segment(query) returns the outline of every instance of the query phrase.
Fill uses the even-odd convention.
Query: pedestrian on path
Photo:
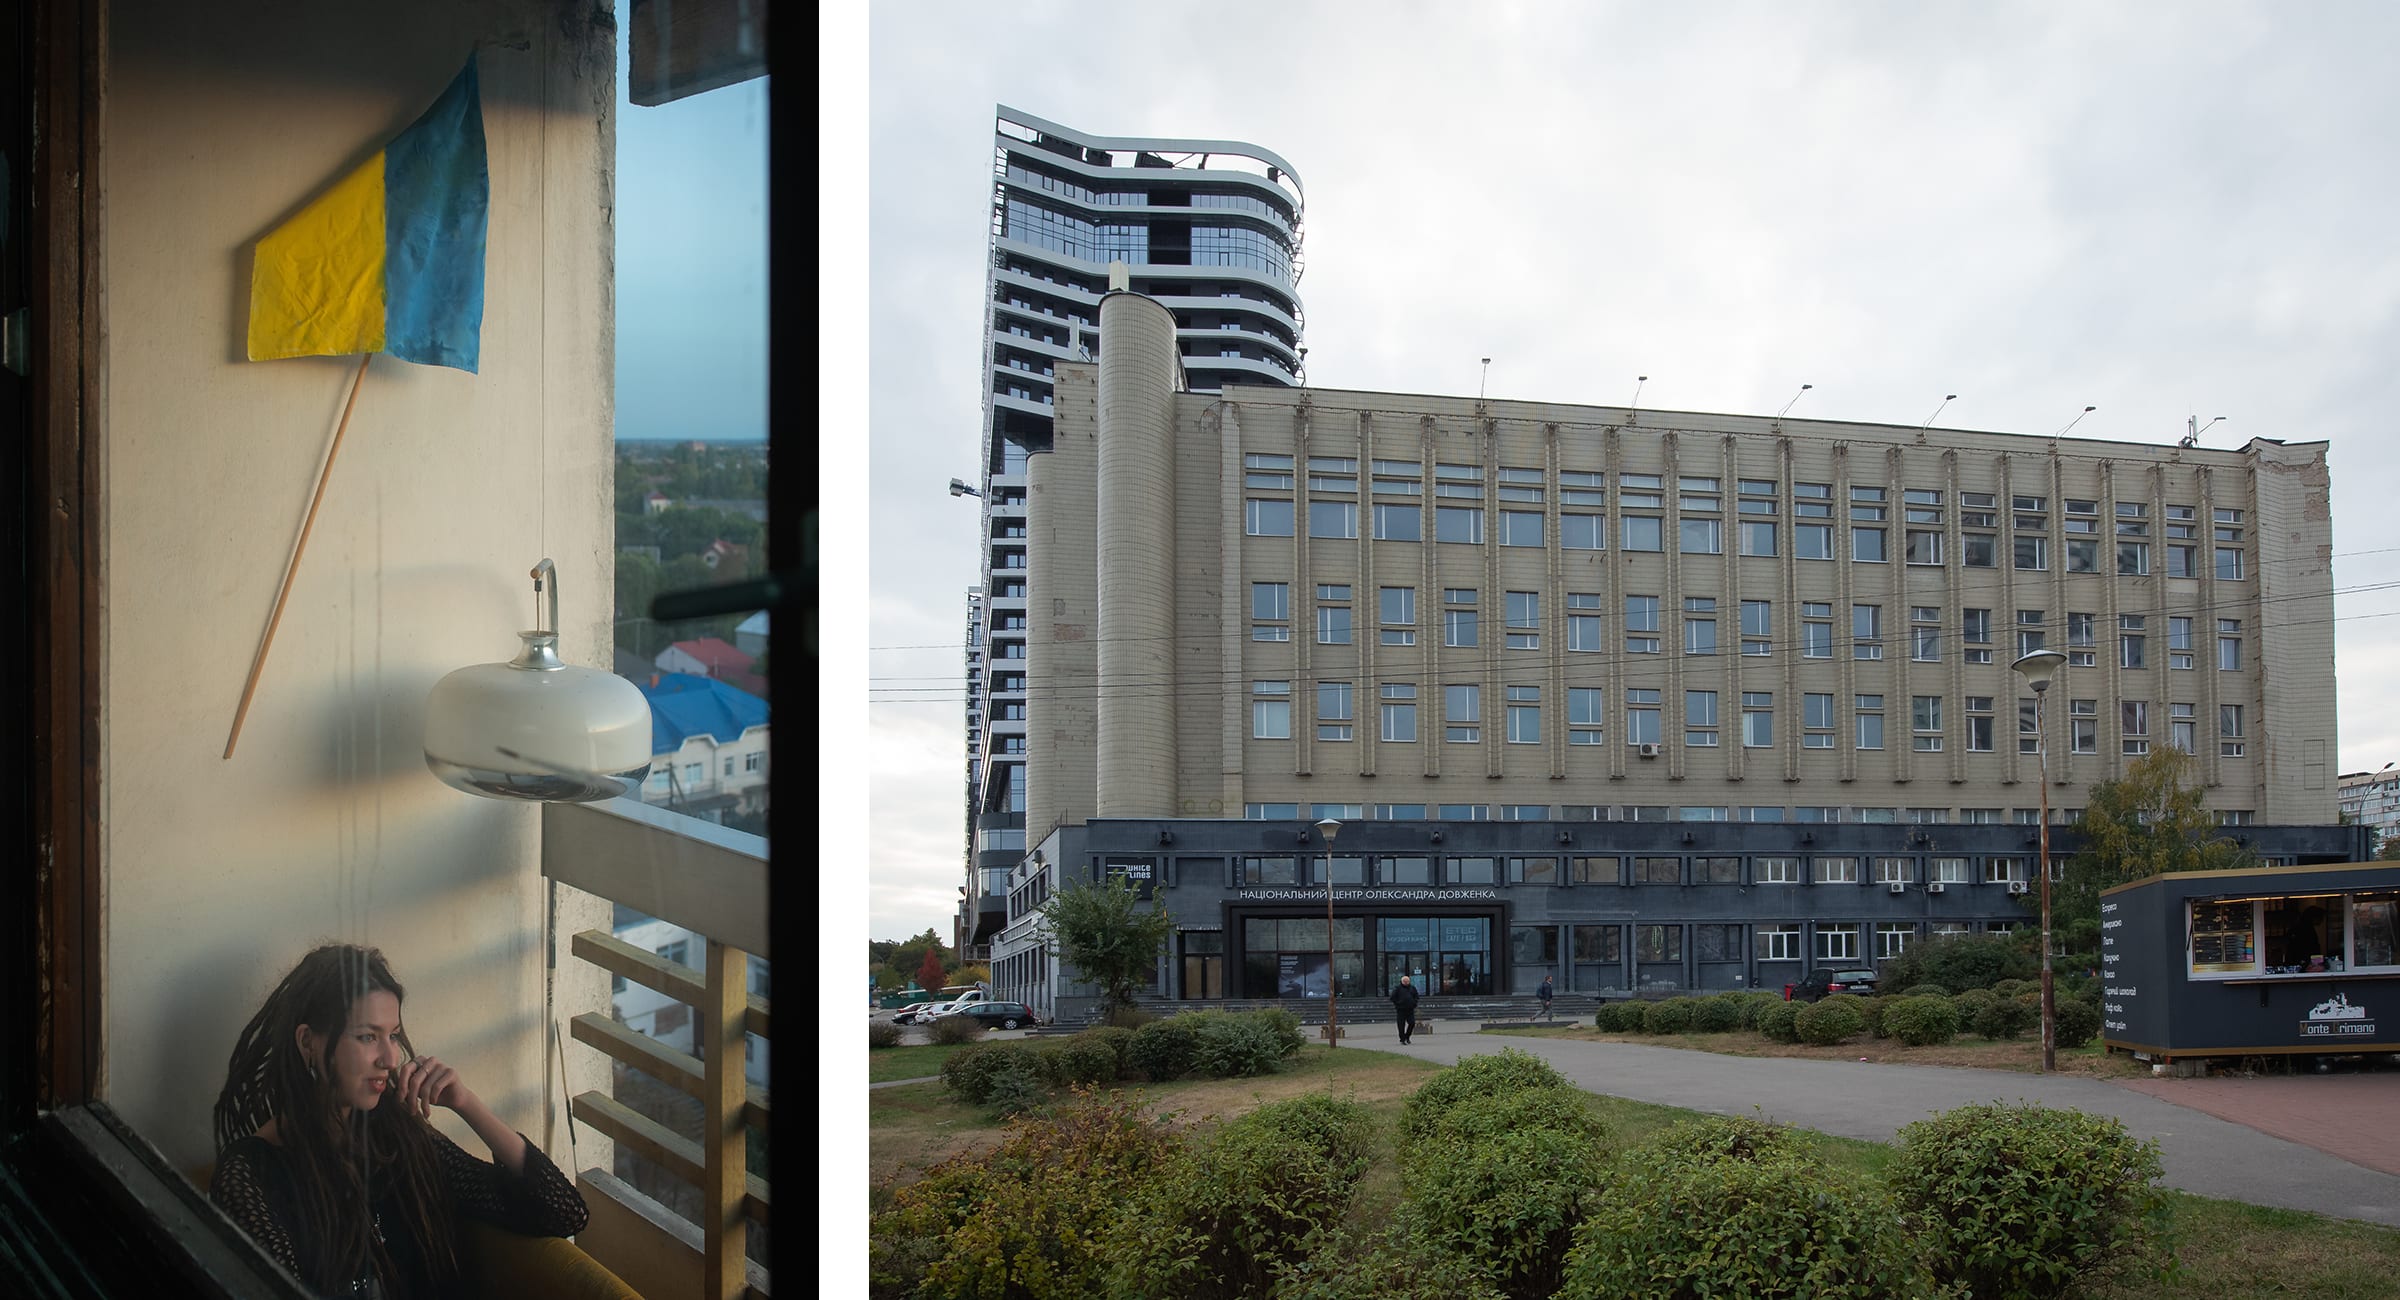
[[[1543,1020],[1554,1020],[1553,1009],[1554,991],[1552,977],[1546,974],[1536,994],[1541,1008],[1540,1015]]]
[[[1398,985],[1391,990],[1389,996],[1396,1009],[1399,1041],[1404,1045],[1409,1044],[1414,1028],[1418,992],[1412,985],[1410,976],[1403,974]]]

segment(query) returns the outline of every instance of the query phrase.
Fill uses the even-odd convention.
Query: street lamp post
[[[2047,690],[2055,674],[2066,661],[2064,654],[2046,649],[2034,651],[2017,659],[2011,666],[2036,693],[2036,732],[2040,790],[2039,859],[2042,952],[2041,975],[2042,1071],[2048,1073],[2055,1072],[2055,1011],[2052,958],[2050,852],[2049,848],[2050,822],[2047,799],[2046,731],[2043,716]]]
[[[1335,972],[1334,889],[1330,850],[1342,823],[1327,817],[1315,823],[1324,844],[1328,933],[1327,946],[1328,966],[1328,1015],[1326,1033],[1329,1049],[1338,1047],[1337,995],[1338,985]]]

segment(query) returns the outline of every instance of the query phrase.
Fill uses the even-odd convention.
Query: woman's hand
[[[396,1073],[397,1079],[395,1091],[397,1098],[410,1114],[426,1119],[434,1106],[441,1106],[465,1116],[480,1109],[480,1100],[464,1083],[454,1068],[430,1055],[404,1062]]]

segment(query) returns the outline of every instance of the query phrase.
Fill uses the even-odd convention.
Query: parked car
[[[1870,997],[1874,993],[1878,980],[1877,972],[1866,968],[1839,969],[1821,968],[1811,972],[1796,983],[1785,985],[1785,999],[1813,1002],[1834,993],[1847,993]]]
[[[892,1018],[895,1024],[912,1025],[929,1023],[934,1017],[951,1011],[957,1004],[947,1001],[922,1003],[902,1010]]]
[[[1016,1029],[1033,1027],[1039,1024],[1038,1018],[1024,1004],[1016,1002],[984,1000],[965,1004],[947,1012],[941,1017],[946,1019],[963,1017],[980,1022],[984,1028]]]

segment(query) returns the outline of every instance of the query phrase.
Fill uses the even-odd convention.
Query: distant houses
[[[769,639],[769,613],[762,609],[743,621],[735,630],[734,644],[738,650],[755,658],[766,653]]]
[[[763,697],[769,692],[766,680],[752,671],[756,658],[715,636],[675,642],[657,655],[653,662],[658,672],[692,674],[723,682],[749,694]]]
[[[640,800],[723,824],[730,816],[747,820],[763,815],[767,808],[770,712],[766,700],[716,679],[688,673],[654,673],[649,683],[636,682],[652,707],[652,769],[640,792]]]

